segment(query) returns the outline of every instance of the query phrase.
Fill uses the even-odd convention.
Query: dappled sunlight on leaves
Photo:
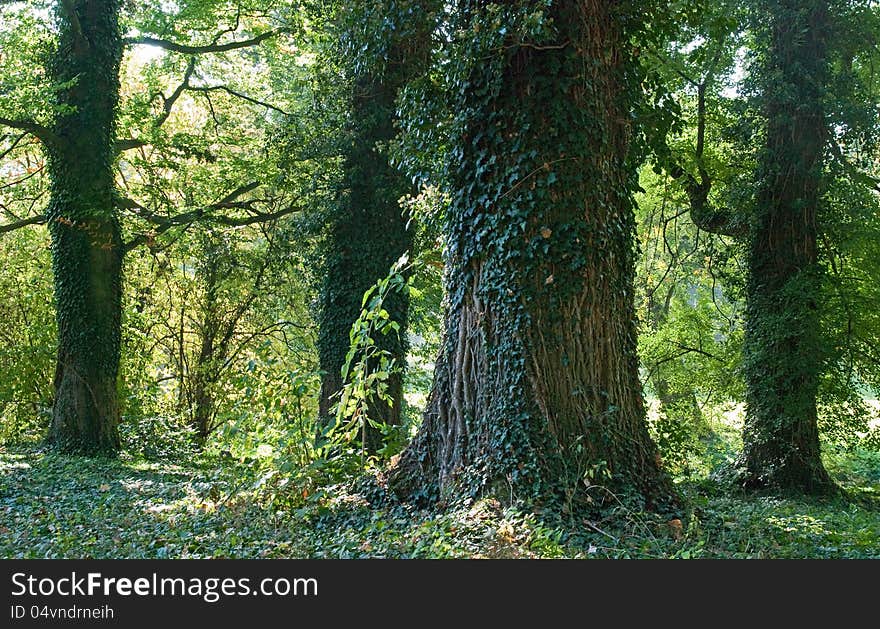
[[[258,482],[257,473],[244,466],[219,471],[208,461],[189,466],[65,457],[32,449],[0,451],[0,556],[10,558],[154,558],[255,557],[374,558],[691,558],[880,557],[880,503],[875,499],[878,480],[874,454],[829,457],[829,466],[854,499],[815,500],[762,495],[738,495],[707,477],[678,484],[693,508],[679,518],[664,518],[619,505],[591,516],[574,518],[552,509],[534,512],[522,505],[505,505],[493,498],[484,498],[437,513],[399,504],[385,496],[380,478],[322,484],[303,494],[295,479],[284,485]],[[286,503],[277,492],[286,491]]]

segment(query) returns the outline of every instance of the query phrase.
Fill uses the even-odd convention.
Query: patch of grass
[[[0,556],[7,558],[74,558],[257,557],[271,554],[280,540],[278,522],[257,505],[235,500],[235,488],[230,478],[213,474],[208,467],[70,457],[34,449],[0,452]]]

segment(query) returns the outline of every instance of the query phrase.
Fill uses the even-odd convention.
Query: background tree
[[[759,210],[755,203],[766,203],[767,183],[752,173],[773,160],[760,145],[766,141],[765,85],[773,95],[781,83],[766,78],[764,61],[745,66],[749,53],[759,60],[767,60],[770,39],[763,23],[752,22],[753,30],[740,7],[720,3],[682,17],[663,52],[650,51],[663,78],[659,92],[674,87],[685,129],[669,137],[667,146],[655,156],[687,198],[690,220],[701,230],[707,230],[703,258],[710,266],[698,263],[693,273],[710,271],[713,292],[720,288],[727,299],[746,304],[746,272],[734,265],[725,270],[725,259],[733,261],[748,251],[748,228]],[[862,273],[871,266],[865,257],[848,265],[840,255],[851,241],[852,216],[861,215],[856,232],[874,233],[874,222],[869,216],[865,184],[840,151],[853,151],[862,164],[873,143],[874,116],[859,106],[872,81],[859,69],[871,65],[865,51],[853,55],[854,43],[870,37],[872,13],[857,2],[836,3],[825,31],[826,83],[835,87],[821,92],[819,105],[824,111],[823,128],[839,130],[826,136],[817,172],[826,183],[818,197],[816,267],[823,270],[810,298],[817,312],[816,342],[821,345],[821,354],[811,355],[819,378],[815,397],[818,421],[828,447],[842,443],[843,434],[865,434],[872,412],[865,402],[872,371],[870,350],[859,341],[872,333],[852,333],[858,317],[849,304],[867,299]],[[642,337],[649,361],[656,350],[661,358],[671,355],[682,342],[680,330],[659,328]],[[663,209],[669,198],[666,182],[642,179],[652,190],[648,198],[661,197]],[[671,264],[680,239],[662,238]],[[771,385],[756,383],[767,374],[763,366],[751,372],[757,388]],[[773,349],[779,361],[788,347],[783,342]],[[657,240],[649,236],[645,252],[656,251]],[[742,359],[732,364],[731,376],[742,372]],[[732,320],[734,339],[742,329],[742,321]],[[793,102],[786,102],[774,111],[789,112]],[[796,351],[788,362],[803,364]],[[679,221],[676,203],[668,210]],[[745,82],[736,79],[751,70]],[[865,247],[860,255],[870,255]],[[848,274],[840,271],[847,264]],[[664,281],[675,273],[664,274]]]
[[[327,219],[327,234],[322,246],[322,282],[320,290],[318,349],[322,374],[320,413],[326,423],[344,383],[342,373],[349,347],[349,332],[360,314],[364,293],[388,273],[392,265],[413,246],[413,228],[400,200],[414,190],[411,181],[389,160],[388,145],[396,135],[396,99],[401,88],[426,70],[431,46],[431,3],[412,1],[403,3],[365,2],[339,5],[335,25],[341,41],[331,49],[341,57],[348,117],[342,144],[344,153],[340,194]],[[399,291],[390,296],[384,306],[399,331],[379,336],[377,342],[399,367],[390,374],[387,393],[391,403],[376,398],[368,405],[367,450],[374,450],[380,445],[381,433],[373,424],[400,425],[403,400],[402,372],[406,363],[409,298]]]
[[[880,297],[876,274],[880,266],[880,252],[876,247],[880,226],[877,148],[879,112],[876,107],[878,49],[872,44],[880,26],[880,15],[870,2],[852,1],[830,3],[830,31],[828,41],[829,84],[824,101],[828,139],[826,147],[817,247],[822,271],[820,327],[823,336],[825,360],[820,378],[817,403],[823,451],[858,448],[872,441],[871,425],[877,420],[877,408],[873,406],[879,385],[877,348],[880,329],[875,313],[880,312]]]
[[[8,324],[0,335],[1,370],[0,377],[0,432],[10,441],[37,436],[42,439],[50,422],[53,397],[52,379],[57,347],[57,336],[52,286],[49,237],[43,225],[49,188],[45,154],[42,143],[34,131],[48,127],[52,119],[52,96],[44,74],[54,35],[50,30],[52,22],[39,13],[37,5],[0,6],[0,171],[0,289],[4,296],[0,319]]]
[[[640,254],[637,266],[636,301],[640,320],[639,345],[642,373],[653,421],[650,426],[667,468],[678,473],[698,472],[707,450],[716,440],[715,431],[722,426],[726,413],[736,410],[742,395],[742,381],[738,375],[742,347],[741,304],[735,281],[739,271],[738,261],[722,238],[698,229],[690,219],[689,199],[675,180],[664,173],[657,174],[646,166],[641,173],[640,184],[645,191],[636,195]]]
[[[175,14],[148,9],[131,17],[139,36],[130,38],[145,54],[131,56],[123,114],[130,139],[119,143],[125,149],[118,173],[126,194],[125,211],[130,236],[125,249],[148,254],[148,274],[160,280],[132,287],[142,311],[134,335],[141,340],[146,330],[153,339],[146,347],[149,395],[137,412],[148,425],[156,415],[192,429],[197,446],[217,449],[217,428],[241,434],[263,428],[253,418],[278,420],[288,395],[302,386],[298,370],[311,363],[310,352],[301,346],[310,339],[311,323],[305,315],[301,262],[293,252],[301,244],[293,216],[311,203],[322,176],[313,163],[284,164],[276,145],[278,134],[293,116],[298,118],[311,96],[306,82],[308,55],[296,55],[283,25],[296,25],[299,15],[288,6],[265,7],[260,3],[239,2],[231,14],[226,4],[181,5]],[[256,381],[280,398],[249,409]],[[303,30],[301,47],[308,51],[309,33]]]
[[[49,440],[65,449],[86,452],[114,452],[119,448],[117,384],[120,350],[122,287],[122,259],[125,252],[172,228],[191,224],[212,211],[241,208],[249,216],[218,219],[231,226],[274,220],[295,210],[289,206],[270,214],[254,210],[251,201],[241,201],[241,196],[254,190],[260,182],[242,185],[213,205],[166,217],[116,193],[114,167],[118,152],[161,144],[160,129],[185,90],[206,94],[221,92],[262,105],[266,105],[225,85],[194,85],[197,55],[247,49],[279,34],[279,30],[267,30],[249,39],[221,42],[222,37],[239,29],[243,14],[240,4],[232,28],[221,30],[209,44],[183,44],[145,34],[123,40],[119,28],[120,10],[117,2],[61,1],[57,6],[59,30],[57,45],[49,47],[49,81],[35,80],[29,87],[44,99],[40,104],[49,122],[45,125],[24,117],[0,119],[3,125],[38,136],[47,150],[52,195],[44,216],[37,214],[4,226],[3,232],[47,221],[53,241],[53,263],[59,331],[54,410]],[[120,92],[120,66],[124,44],[151,46],[190,56],[182,83],[167,97],[162,96],[162,109],[141,138],[116,140],[116,113]],[[120,209],[130,210],[155,227],[148,235],[142,234],[123,244]],[[209,5],[194,12],[186,6],[180,14],[195,13],[196,20],[213,20],[220,6]],[[140,24],[169,31],[155,12]],[[171,145],[192,155],[191,143],[177,135]]]
[[[669,8],[660,36],[647,44],[641,61],[648,71],[650,106],[644,114],[645,139],[652,156],[641,170],[637,214],[641,254],[637,268],[637,303],[640,317],[639,350],[651,410],[651,427],[668,467],[676,473],[700,473],[711,449],[724,440],[730,418],[740,415],[742,394],[741,362],[743,273],[744,269],[742,237],[748,222],[746,205],[751,188],[748,173],[752,158],[747,140],[742,140],[733,132],[741,122],[745,99],[739,91],[744,50],[744,11],[740,3],[702,2]]]
[[[766,132],[759,170],[759,186],[750,238],[745,339],[746,418],[743,458],[747,485],[770,485],[815,493],[826,493],[834,487],[820,459],[816,398],[824,358],[817,301],[821,283],[817,252],[817,225],[822,182],[824,148],[828,137],[823,100],[828,80],[827,44],[829,21],[826,1],[770,2],[764,7],[769,20],[760,79]]]

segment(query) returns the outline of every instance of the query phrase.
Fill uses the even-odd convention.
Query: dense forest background
[[[880,104],[880,6],[871,0],[622,1],[242,0],[0,0],[0,554],[5,557],[880,557]]]

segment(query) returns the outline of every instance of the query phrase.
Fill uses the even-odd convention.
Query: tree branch
[[[152,45],[172,52],[193,55],[224,52],[258,45],[266,40],[288,31],[290,29],[282,28],[265,32],[251,39],[229,42],[223,44],[193,45],[181,44],[170,41],[147,36],[126,38],[125,43],[129,45]]]
[[[672,343],[686,353],[696,353],[716,361],[719,362],[723,362],[722,359],[700,348],[690,347],[679,342]]]
[[[243,195],[259,187],[260,183],[258,182],[250,182],[234,190],[211,207],[231,202]]]
[[[28,132],[39,139],[46,145],[57,145],[61,143],[60,138],[52,131],[48,128],[29,120],[19,120],[0,117],[0,125]]]
[[[190,80],[194,74],[196,61],[195,57],[191,57],[184,72],[183,80],[175,89],[169,97],[165,98],[163,94],[159,94],[163,99],[163,112],[153,121],[153,128],[158,129],[166,122],[170,115],[174,105],[184,91],[190,88]],[[114,147],[117,154],[129,150],[142,147],[150,144],[147,141],[138,139],[122,139],[115,142]]]
[[[198,221],[203,220],[230,227],[243,227],[273,221],[296,212],[300,209],[295,206],[290,206],[271,213],[255,213],[246,217],[237,218],[225,216],[211,216],[207,210],[213,206],[202,208],[167,218],[146,215],[138,213],[139,217],[158,226],[149,234],[140,234],[133,238],[130,242],[125,244],[123,251],[126,253],[153,240],[170,229],[177,226],[188,226]]]
[[[278,112],[285,116],[290,116],[289,113],[273,105],[256,99],[236,91],[226,86],[219,85],[217,86],[188,86],[187,89],[191,91],[198,92],[223,91],[233,96]]]
[[[68,18],[74,38],[74,49],[77,54],[81,54],[90,48],[90,43],[84,32],[74,5],[74,0],[61,0],[60,4],[64,10]]]
[[[661,63],[669,68],[682,79],[693,86],[697,86],[698,82],[687,74],[680,67],[675,64],[663,53],[651,46],[646,47],[647,52]]]
[[[212,91],[223,91],[233,96],[263,107],[276,111],[285,116],[291,115],[277,106],[259,100],[222,85],[214,86],[191,86],[190,81],[195,72],[196,58],[192,56],[188,64],[182,81],[168,98],[164,97],[163,112],[154,122],[154,129],[161,127],[168,119],[174,105],[184,91],[202,92],[206,94]],[[116,140],[114,147],[117,153],[145,146],[150,143],[144,140],[134,139]]]
[[[260,182],[251,182],[234,190],[218,201],[210,205],[169,217],[157,215],[135,201],[127,198],[118,199],[116,203],[119,208],[134,210],[136,216],[156,226],[150,234],[138,234],[123,249],[126,253],[143,244],[150,242],[157,236],[176,226],[188,226],[198,221],[203,220],[230,227],[240,227],[272,221],[295,212],[300,208],[292,205],[274,212],[265,213],[251,210],[247,202],[236,202],[241,196],[259,187]],[[237,218],[223,215],[211,215],[213,211],[232,208],[246,208],[253,213],[249,216]]]
[[[160,127],[168,118],[175,103],[186,89],[190,89],[189,82],[195,70],[195,57],[191,57],[187,65],[182,82],[167,99],[164,99],[163,109],[163,113],[158,117],[154,123],[155,128]]]
[[[711,72],[705,80],[697,85],[697,133],[695,155],[699,180],[676,163],[669,171],[670,176],[676,180],[684,178],[684,188],[689,200],[691,221],[700,229],[706,232],[738,238],[745,238],[748,234],[748,224],[728,209],[713,209],[709,207],[708,197],[712,186],[712,180],[703,163],[706,128],[706,84],[711,76]]]
[[[17,136],[9,147],[0,154],[0,159],[4,158],[16,148],[21,141],[28,133],[22,133]],[[4,142],[9,136],[4,136],[3,138]]]
[[[24,219],[3,225],[0,225],[0,234],[10,232],[30,225],[41,224],[46,224],[46,219],[45,215],[39,215]]]
[[[142,147],[148,145],[147,141],[136,139],[117,139],[114,144],[114,150],[118,153]]]
[[[0,191],[20,184],[30,179],[43,172],[45,166],[41,166],[38,168],[30,172],[26,175],[18,180],[7,183],[0,185]]]
[[[258,212],[253,212],[253,214],[247,217],[237,218],[222,216],[211,217],[213,221],[226,226],[235,227],[240,227],[273,221],[293,213],[300,209],[296,206],[291,205],[283,209],[268,213]]]
[[[832,139],[828,142],[832,155],[846,172],[851,177],[863,184],[871,188],[876,192],[880,192],[880,180],[872,176],[860,169],[849,160],[844,154],[839,144]]]

